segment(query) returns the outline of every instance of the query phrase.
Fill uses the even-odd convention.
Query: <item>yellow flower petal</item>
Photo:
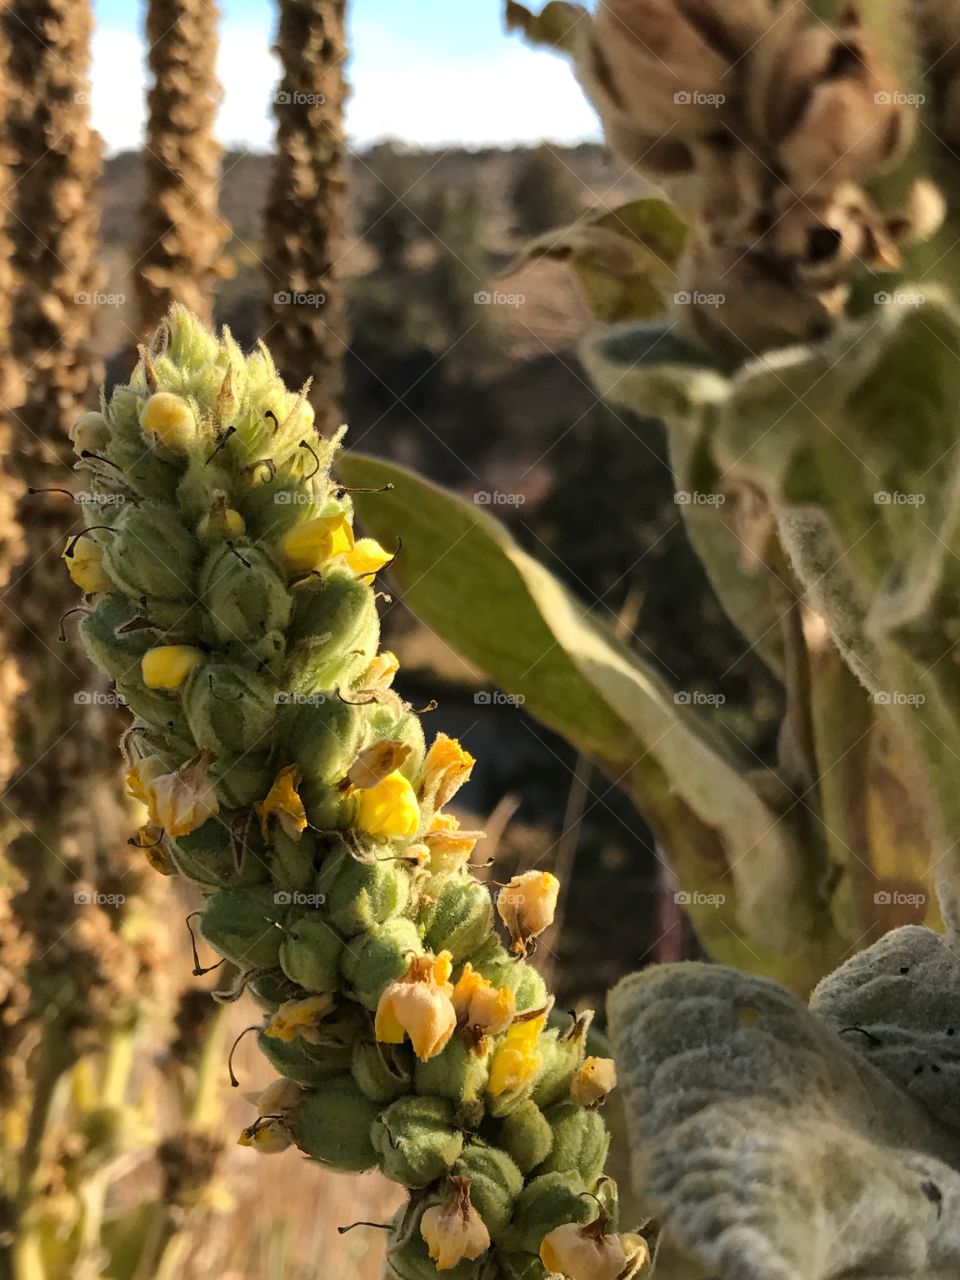
[[[62,556],[72,580],[85,593],[105,592],[113,590],[113,585],[102,565],[102,552],[95,542],[87,537],[69,539]]]
[[[420,811],[415,792],[408,779],[399,772],[393,772],[371,788],[359,790],[356,817],[356,824],[359,829],[373,836],[401,838],[414,835],[420,826]]]
[[[445,734],[439,733],[427,753],[424,769],[423,794],[431,797],[435,808],[439,810],[469,779],[476,760],[459,742]]]
[[[289,1043],[300,1037],[309,1041],[315,1039],[320,1024],[333,1007],[333,997],[327,993],[302,999],[289,1000],[283,1003],[272,1017],[265,1030],[267,1036]]]
[[[410,754],[411,749],[408,744],[395,740],[382,740],[363,750],[352,764],[347,776],[350,783],[357,788],[371,789],[381,782],[391,773],[397,771]]]
[[[308,824],[305,809],[298,790],[301,780],[301,771],[297,765],[289,765],[279,772],[266,798],[261,802],[256,802],[253,807],[260,819],[261,833],[266,841],[269,837],[270,818],[275,816],[283,830],[293,841],[299,841]]]
[[[359,682],[362,688],[366,689],[379,688],[389,688],[399,668],[399,660],[393,652],[385,651],[375,657]]]
[[[594,1222],[584,1225],[568,1223],[554,1229],[541,1241],[540,1258],[547,1270],[561,1274],[568,1280],[629,1280],[640,1272],[650,1259],[645,1239],[634,1235],[606,1235],[607,1215],[602,1213]]]
[[[344,512],[329,516],[317,517],[299,524],[287,533],[280,543],[280,553],[288,569],[293,572],[307,573],[320,569],[329,561],[354,549],[354,540],[350,521]]]
[[[444,1204],[430,1207],[423,1213],[420,1224],[420,1234],[428,1246],[430,1257],[439,1272],[451,1269],[463,1261],[473,1261],[488,1251],[491,1243],[489,1234],[483,1220],[471,1203],[470,1196],[471,1184],[469,1179],[453,1176],[450,1180],[453,1189]]]
[[[454,989],[453,1000],[459,1025],[469,1028],[480,1036],[498,1035],[509,1027],[516,1013],[516,1000],[513,991],[506,987],[498,989],[487,979],[475,971],[468,961]]]
[[[438,957],[425,956],[412,959],[406,975],[388,986],[379,1000],[375,1022],[375,1035],[384,1043],[401,1043],[405,1036],[409,1038],[416,1054],[424,1062],[440,1053],[445,1048],[457,1026],[457,1019],[452,1000],[453,989],[448,980],[453,967],[451,954],[443,951]]]
[[[536,1046],[546,1022],[546,1013],[534,1019],[512,1024],[494,1053],[487,1090],[494,1097],[520,1089],[531,1081],[540,1070],[543,1060]]]
[[[344,562],[357,576],[372,580],[373,576],[391,562],[394,556],[372,538],[364,538],[359,540],[344,558]]]
[[[258,1121],[242,1130],[237,1145],[253,1148],[262,1154],[277,1154],[287,1149],[293,1144],[293,1139],[282,1120],[271,1118]]]
[[[604,1100],[617,1086],[617,1075],[615,1062],[610,1058],[586,1057],[571,1086],[571,1094],[572,1100],[582,1106],[595,1106]]]
[[[188,402],[180,396],[166,392],[157,392],[149,398],[140,413],[140,426],[144,432],[154,437],[166,447],[180,451],[184,450],[196,437],[197,425],[195,416]]]
[[[531,871],[514,877],[498,895],[497,906],[501,918],[511,934],[514,952],[521,955],[526,954],[529,943],[541,934],[553,923],[559,894],[559,881],[551,873]]]
[[[220,811],[216,793],[207,776],[207,770],[214,757],[212,751],[204,750],[174,773],[162,774],[148,783],[146,789],[150,820],[174,838],[188,834],[202,826],[205,821]]]
[[[179,689],[190,675],[205,660],[202,651],[194,647],[185,645],[155,646],[146,652],[141,659],[141,670],[143,679],[148,688],[173,691]]]

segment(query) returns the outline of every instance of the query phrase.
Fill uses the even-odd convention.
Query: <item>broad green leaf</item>
[[[632,325],[621,325],[589,338],[582,348],[583,362],[602,396],[646,419],[661,418],[668,433],[678,507],[693,545],[728,616],[777,675],[785,669],[782,635],[783,592],[778,573],[765,572],[763,563],[781,564],[770,514],[752,486],[737,486],[723,478],[713,453],[713,436],[717,409],[731,392],[728,378],[711,367],[708,354],[679,335],[677,326]]]
[[[721,743],[686,706],[551,575],[518,547],[504,528],[482,510],[391,464],[349,452],[340,459],[339,475],[349,486],[373,490],[391,482],[392,492],[355,495],[361,521],[373,535],[388,543],[402,537],[403,549],[392,569],[407,605],[438,635],[506,690],[525,699],[526,708],[600,764],[632,796],[670,852],[686,890],[697,929],[717,953],[752,968],[779,967],[783,952],[793,952],[790,963],[799,986],[825,967],[837,939],[831,934],[817,889],[819,858],[804,851],[789,824],[760,798]]]
[[[531,242],[506,274],[512,274],[527,263],[545,258],[567,263],[594,318],[606,323],[643,319],[665,312],[676,290],[676,267],[688,236],[688,225],[667,201],[660,199],[641,199],[594,217],[579,220],[572,226],[550,231]]]

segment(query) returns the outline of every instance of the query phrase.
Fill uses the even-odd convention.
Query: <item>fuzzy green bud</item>
[[[155,502],[124,505],[113,525],[113,533],[103,535],[103,567],[119,591],[136,600],[143,598],[189,603],[193,599],[196,574],[200,551],[198,541],[170,508]]]
[[[333,694],[316,694],[307,703],[289,703],[284,707],[280,733],[290,758],[302,771],[301,796],[312,824],[323,831],[336,826],[344,814],[349,815],[352,809],[338,785],[346,776],[363,743],[366,724],[364,709],[344,701]]]
[[[498,1240],[506,1230],[512,1218],[515,1203],[523,1188],[523,1175],[518,1167],[506,1152],[475,1139],[465,1145],[455,1171],[459,1175],[469,1179],[471,1183],[471,1202],[482,1218],[493,1240]]]
[[[369,1010],[375,1011],[381,995],[390,983],[402,977],[408,970],[411,957],[424,953],[419,933],[414,923],[403,917],[398,917],[352,938],[345,948],[341,960],[341,969],[354,997]]]
[[[425,1061],[417,1061],[414,1072],[414,1080],[417,1093],[445,1098],[461,1106],[469,1107],[480,1101],[489,1078],[489,1065],[492,1047],[490,1042],[479,1052],[462,1037],[455,1035],[441,1052]]]
[[[541,1242],[549,1232],[566,1223],[585,1223],[593,1220],[597,1211],[596,1202],[585,1194],[589,1189],[580,1177],[573,1173],[554,1172],[535,1178],[525,1186],[516,1200],[512,1222],[502,1241],[508,1250],[538,1255]]]
[[[340,1172],[361,1172],[374,1167],[378,1157],[371,1140],[371,1130],[378,1121],[378,1105],[365,1096],[349,1074],[333,1078],[309,1090],[303,1101],[288,1120],[297,1146],[312,1159]]]
[[[200,572],[199,588],[216,640],[242,660],[249,660],[251,656],[268,661],[277,656],[277,645],[270,637],[282,636],[291,616],[292,602],[282,570],[270,554],[261,548],[243,544],[218,547],[209,553]]]
[[[277,710],[273,683],[265,677],[239,664],[207,663],[190,677],[182,697],[183,707],[192,736],[198,747],[208,747],[220,758],[247,753],[265,752],[270,746]]]
[[[410,888],[410,874],[395,860],[361,863],[345,851],[332,857],[329,867],[325,865],[318,880],[318,889],[325,894],[328,913],[334,926],[347,937],[361,933],[401,913],[407,905]]]
[[[185,876],[208,889],[249,886],[264,883],[269,877],[269,867],[262,855],[250,850],[248,846],[241,848],[239,839],[234,835],[231,815],[222,812],[218,818],[209,820],[196,830],[186,835],[167,839],[166,846],[177,869]]]
[[[458,964],[470,957],[489,936],[493,926],[493,910],[489,890],[476,880],[464,875],[448,880],[441,890],[425,934],[426,947],[436,954],[446,950],[451,954],[454,964]]]
[[[279,963],[287,977],[307,991],[316,993],[337,991],[339,976],[338,967],[343,948],[343,940],[320,915],[307,915],[289,925],[279,950]],[[289,895],[277,894],[281,897]]]
[[[547,1159],[553,1148],[554,1132],[549,1121],[532,1100],[527,1099],[501,1121],[497,1133],[497,1143],[513,1160],[525,1176]]]
[[[272,887],[254,888],[225,888],[208,899],[201,916],[200,929],[203,936],[215,949],[243,969],[269,968],[277,965],[288,908],[277,902],[277,895]]]
[[[260,1048],[281,1074],[302,1084],[315,1084],[350,1070],[354,1045],[364,1032],[365,1022],[362,1012],[350,1002],[343,1002],[322,1019],[319,1026],[311,1031],[311,1040],[299,1035],[288,1041],[262,1031],[258,1037]]]
[[[303,692],[348,688],[356,676],[365,670],[376,653],[380,634],[380,625],[373,594],[368,587],[352,573],[338,568],[322,579],[310,578],[293,592],[294,612],[289,634],[290,645],[289,682],[292,690]]]
[[[360,1040],[354,1046],[351,1068],[354,1079],[366,1096],[379,1103],[388,1104],[410,1092],[412,1084],[413,1062],[409,1047],[405,1045],[382,1045],[374,1041]]]
[[[451,1103],[440,1098],[407,1097],[400,1099],[385,1110],[373,1124],[370,1136],[379,1157],[380,1167],[387,1177],[410,1188],[416,1188],[428,1186],[451,1170],[461,1153],[464,1135],[454,1125],[454,1111]]]
[[[564,1102],[549,1108],[545,1114],[553,1132],[552,1152],[537,1169],[538,1174],[576,1171],[588,1186],[593,1184],[602,1172],[607,1157],[610,1139],[606,1126],[597,1112],[586,1109],[571,1102]]]
[[[584,1053],[583,1039],[577,1034],[567,1035],[551,1029],[542,1038],[538,1047],[543,1059],[543,1065],[534,1085],[532,1099],[543,1109],[569,1098],[572,1084],[582,1064]]]

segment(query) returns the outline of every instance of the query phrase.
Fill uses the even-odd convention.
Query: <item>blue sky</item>
[[[503,32],[500,0],[354,0],[351,19],[352,53],[350,75],[354,90],[347,119],[351,135],[360,146],[389,135],[419,145],[533,142],[545,138],[566,143],[597,135],[594,117],[562,60],[529,48]],[[225,93],[217,130],[224,143],[265,150],[270,144],[269,106],[277,70],[270,53],[275,17],[271,0],[222,0],[220,73]],[[94,0],[97,28],[94,45],[93,116],[111,151],[137,145],[142,130],[143,60],[141,5],[134,0]]]

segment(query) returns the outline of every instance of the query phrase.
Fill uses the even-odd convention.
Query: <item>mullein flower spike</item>
[[[316,1161],[345,1172],[378,1167],[417,1196],[390,1236],[388,1274],[428,1277],[444,1269],[481,1280],[495,1264],[543,1279],[540,1242],[559,1226],[589,1221],[590,1196],[599,1191],[606,1134],[593,1108],[613,1085],[612,1071],[585,1056],[581,1021],[569,1033],[547,1025],[550,1001],[541,978],[523,955],[552,920],[559,886],[549,873],[528,872],[498,894],[512,955],[496,933],[491,895],[467,867],[481,832],[465,831],[445,807],[469,778],[475,760],[460,744],[443,733],[427,748],[418,716],[391,687],[399,663],[380,651],[373,577],[395,554],[354,534],[349,498],[329,477],[338,441],[317,437],[308,404],[281,384],[265,349],[245,357],[228,335],[218,342],[188,313],[176,307],[128,385],[117,387],[103,415],[89,415],[73,435],[82,452],[94,439],[112,492],[129,493],[131,502],[94,504],[105,512],[65,557],[75,582],[92,597],[81,629],[91,655],[117,683],[136,719],[126,738],[129,791],[148,811],[139,841],[151,865],[190,876],[207,896],[199,927],[206,942],[239,966],[264,1015],[257,1042],[281,1077],[254,1100],[258,1112],[239,1142],[268,1155],[295,1145]]]

